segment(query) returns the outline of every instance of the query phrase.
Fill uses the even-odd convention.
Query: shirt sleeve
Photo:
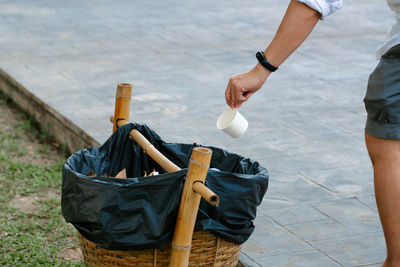
[[[321,19],[324,19],[342,7],[342,0],[296,0],[303,3],[315,10],[321,14]]]

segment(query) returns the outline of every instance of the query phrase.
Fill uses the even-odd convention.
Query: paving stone
[[[361,141],[352,136],[347,135],[338,133],[331,131],[331,133],[323,135],[318,132],[314,137],[312,133],[304,135],[296,135],[289,139],[283,139],[271,140],[271,143],[287,151],[300,154],[305,153],[317,153],[322,155],[326,153],[325,157],[329,157],[333,156],[332,153],[336,152],[343,151],[342,154],[347,155],[348,153],[347,149],[356,143],[360,144],[357,148],[362,151],[354,151],[353,153],[361,154],[363,160],[368,159],[368,155],[363,153],[363,150],[358,148],[363,146]],[[335,159],[335,161],[339,161],[346,162],[346,159],[343,159],[342,156]],[[302,131],[297,128],[292,128],[293,131]],[[314,127],[318,127],[317,123]],[[322,132],[318,130],[317,131]]]
[[[333,267],[342,266],[336,262],[322,253],[315,250],[316,251],[298,252],[281,255],[271,256],[256,260],[260,265],[265,267],[272,266],[276,266],[299,267],[301,266],[303,267],[316,266]]]
[[[376,211],[377,211],[377,205],[375,195],[370,195],[368,196],[363,196],[359,197],[359,199],[362,203],[366,205],[370,208]]]
[[[329,219],[325,220],[315,220],[302,223],[298,223],[285,226],[288,229],[297,236],[303,240],[308,242],[311,241],[318,241],[330,239],[335,239],[339,238],[353,234],[352,232],[336,222],[332,220]]]
[[[271,210],[278,208],[281,209],[288,206],[298,206],[296,207],[288,208],[286,211],[292,210],[292,215],[281,214],[282,217],[279,216],[275,217],[283,223],[287,222],[292,223],[302,218],[294,218],[296,209],[303,210],[307,211],[306,212],[303,217],[314,216],[320,219],[325,218],[312,208],[308,207],[300,208],[301,206],[322,201],[338,199],[338,197],[322,187],[311,182],[298,175],[294,174],[285,179],[281,177],[274,177],[273,168],[270,172],[269,188],[265,196],[264,201],[260,206],[259,209],[266,214],[270,214]],[[275,212],[280,213],[280,210]]]
[[[270,217],[280,224],[285,226],[295,224],[303,224],[314,221],[326,220],[328,217],[312,207],[306,206],[296,206],[294,207],[290,207],[278,209],[269,210],[267,214],[269,218]]]
[[[383,261],[377,264],[371,264],[356,266],[359,267],[381,267],[382,266],[384,262]]]
[[[314,249],[306,243],[290,233],[282,227],[276,224],[269,220],[266,216],[259,214],[254,222],[256,226],[254,232],[250,238],[247,242],[243,244],[242,251],[248,256],[255,261],[259,263],[259,258],[267,256],[277,255],[279,254],[303,251],[310,251]]]
[[[260,265],[254,261],[249,257],[241,251],[238,258],[239,258],[240,264],[236,267],[243,267],[241,266],[250,267],[260,267]]]
[[[381,232],[382,230],[377,212],[371,209],[365,205],[360,202],[357,198],[351,198],[349,199],[343,199],[335,200],[320,204],[316,204],[315,207],[320,211],[345,227],[355,233],[364,234],[372,233],[377,232]]]
[[[364,169],[332,169],[331,171],[321,172],[315,172],[311,170],[306,171],[302,172],[307,178],[312,180],[328,189],[338,195],[344,198],[354,197],[367,196],[374,194],[373,180],[372,173],[372,168],[366,168]]]
[[[333,259],[345,266],[362,266],[370,264],[375,264],[383,262],[386,257],[386,249],[385,249],[383,233],[377,233],[359,236],[353,236],[341,239],[317,242],[311,242],[312,245],[320,250]]]
[[[305,172],[312,169],[316,172],[320,172],[327,171],[337,168],[341,168],[345,169],[354,167],[355,165],[362,166],[369,165],[369,159],[362,157],[359,152],[352,150],[332,150],[328,152],[319,152],[297,153],[293,154],[288,157],[284,157],[274,158],[268,160],[268,165],[271,170],[275,172],[284,170],[288,171],[299,170]],[[281,147],[278,144],[277,147]]]

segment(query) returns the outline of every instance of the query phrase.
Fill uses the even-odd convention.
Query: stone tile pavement
[[[221,147],[259,161],[270,170],[270,187],[258,211],[255,232],[242,249],[241,261],[246,266],[380,266],[385,256],[384,240],[374,198],[372,170],[363,141],[365,114],[362,101],[368,76],[376,64],[375,49],[384,39],[395,19],[383,1],[366,0],[344,1],[344,8],[318,25],[306,43],[271,76],[263,88],[240,109],[250,123],[246,136],[233,140],[217,130],[215,124],[218,114],[225,109],[224,90],[230,75],[247,70],[256,63],[255,52],[264,48],[272,38],[289,1],[278,0],[232,1],[103,1],[54,1],[0,0],[0,67],[35,95],[65,116],[99,142],[104,142],[112,130],[108,118],[113,112],[115,89],[118,82],[134,83],[134,101],[131,107],[132,121],[148,124],[168,142],[193,142]]]

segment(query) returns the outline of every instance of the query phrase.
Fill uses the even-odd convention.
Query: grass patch
[[[49,136],[39,131],[28,117],[17,109],[4,95],[0,94],[0,256],[0,266],[84,266],[80,260],[74,260],[66,255],[65,250],[71,249],[79,252],[79,246],[76,231],[73,227],[65,222],[61,214],[61,166],[65,161],[66,157],[60,146],[53,142]]]

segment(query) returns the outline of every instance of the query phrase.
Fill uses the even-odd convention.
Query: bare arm
[[[314,28],[321,16],[321,14],[304,4],[303,3],[292,0],[288,7],[281,23],[272,41],[264,52],[266,58],[273,66],[278,66],[284,62],[304,41]],[[239,108],[244,102],[248,100],[250,96],[260,89],[267,79],[271,72],[258,63],[253,69],[245,73],[235,75],[231,77],[227,86],[225,93],[226,103],[232,108]]]

